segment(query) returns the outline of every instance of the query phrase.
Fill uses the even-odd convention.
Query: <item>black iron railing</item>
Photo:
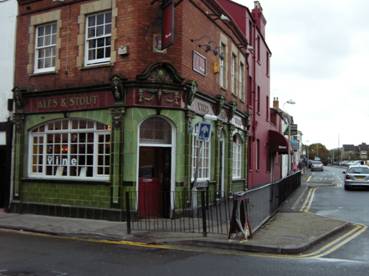
[[[125,193],[125,207],[127,226],[127,232],[135,231],[201,233],[205,236],[209,233],[214,234],[230,235],[230,233],[238,230],[243,231],[248,227],[249,235],[263,223],[267,218],[271,216],[288,197],[294,191],[301,185],[301,174],[298,172],[276,182],[251,190],[242,193],[242,196],[231,194],[230,196],[218,197],[209,190],[193,191],[142,191],[138,192],[134,191]],[[229,229],[231,224],[233,229]]]
[[[203,191],[179,192],[168,191],[144,192],[126,192],[125,196],[126,200],[126,205],[127,231],[159,231],[201,233],[205,236],[209,233],[220,234],[228,234],[229,221],[233,203],[231,199],[227,197],[219,198],[212,198],[213,196],[208,190]]]

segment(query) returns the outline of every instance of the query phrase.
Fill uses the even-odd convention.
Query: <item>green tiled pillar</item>
[[[23,166],[24,146],[24,115],[22,114],[16,114],[15,117],[15,135],[14,146],[15,150],[14,159],[15,157],[14,164],[14,186],[13,195],[16,200],[20,197],[20,184],[22,176],[23,170]]]
[[[113,124],[112,133],[112,170],[111,174],[112,192],[112,205],[119,205],[119,196],[120,192],[119,190],[122,179],[121,170],[122,155],[123,143],[123,134],[122,132],[124,128],[123,125],[123,118],[125,111],[122,107],[118,109],[112,109],[112,126]]]
[[[227,191],[228,193],[233,191],[233,184],[232,177],[233,171],[232,173],[233,167],[233,133],[235,129],[236,128],[232,125],[228,125],[228,148],[228,191]]]

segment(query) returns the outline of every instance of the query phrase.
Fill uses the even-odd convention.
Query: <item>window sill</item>
[[[228,90],[224,87],[222,86],[221,86],[220,85],[220,89],[225,92]]]
[[[90,179],[92,180],[86,179],[65,179],[57,178],[59,179],[47,178],[43,178],[29,177],[27,178],[22,178],[22,182],[33,182],[50,183],[54,183],[73,184],[84,184],[103,185],[109,185],[112,183],[108,180],[98,180]]]
[[[34,73],[30,74],[30,77],[42,76],[49,75],[55,75],[59,72],[55,71],[49,71],[45,72],[32,72]]]
[[[89,65],[85,65],[79,69],[81,70],[81,71],[93,69],[102,68],[110,68],[114,65],[113,64],[109,62],[107,63],[93,64]]]

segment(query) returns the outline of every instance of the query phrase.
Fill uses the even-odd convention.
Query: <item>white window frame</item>
[[[233,140],[232,144],[233,148],[232,169],[232,179],[241,179],[242,173],[242,140],[239,134],[235,134],[234,139],[236,139],[236,141]]]
[[[191,161],[192,167],[191,165],[192,171],[192,181],[194,180],[196,168],[197,156],[197,147],[196,142],[200,146],[202,142],[202,144],[199,155],[200,160],[199,162],[197,180],[198,182],[210,180],[211,157],[211,144],[210,139],[207,141],[202,141],[195,136],[193,136],[192,143],[192,159],[191,157],[192,163]],[[208,165],[206,168],[204,165],[206,158],[208,159]],[[207,169],[207,175],[203,172]],[[208,154],[206,156],[206,149]]]
[[[85,65],[88,66],[99,64],[109,63],[111,62],[112,50],[112,43],[113,45],[112,36],[112,26],[113,28],[112,22],[113,20],[112,15],[112,11],[110,10],[106,10],[108,11],[103,11],[94,13],[92,14],[86,15],[85,26]],[[103,14],[104,14],[104,21],[103,25],[97,25],[96,21],[94,27],[97,28],[97,26],[103,26],[104,30],[104,34],[99,36],[89,37],[89,31],[88,33],[89,27],[89,19],[93,17],[97,18],[97,16]],[[104,58],[101,58],[89,59],[89,41],[94,41],[92,40],[96,40],[96,47],[92,49],[98,50],[96,49],[101,48],[105,49],[104,50]],[[97,47],[97,40],[100,39],[104,39],[104,46],[106,42],[107,41],[105,40],[110,37],[110,55],[109,57],[105,57],[105,51],[107,47],[106,46],[102,47]],[[111,20],[110,25],[110,33],[106,34],[105,33],[105,29],[106,23],[105,18],[107,13],[110,13]]]
[[[56,50],[57,52],[57,38],[58,30],[57,23],[58,22],[54,21],[35,26],[35,41],[34,62],[34,73],[38,73],[51,72],[55,71],[56,55],[57,55]],[[42,50],[48,49],[49,48],[55,53],[50,56],[53,62],[52,61],[52,66],[40,68],[38,66],[39,53]],[[51,42],[47,45],[43,44],[42,46],[38,45],[39,37],[39,32],[41,27],[44,28],[44,32],[47,26],[51,26],[50,41]],[[45,33],[44,33],[43,38],[44,44],[45,42]],[[52,39],[54,35],[54,43],[53,43]],[[55,30],[55,32],[52,31]]]
[[[232,53],[231,68],[231,90],[233,94],[237,96],[237,62],[237,55],[234,53]]]
[[[46,122],[45,124],[36,128],[43,127],[43,130],[39,132],[34,132],[35,128],[29,131],[28,170],[28,176],[31,178],[54,179],[63,180],[68,180],[80,179],[92,181],[105,181],[109,180],[111,169],[111,159],[108,165],[105,164],[105,157],[111,158],[111,139],[112,137],[109,125],[106,129],[97,129],[97,123],[99,122],[82,119],[71,119],[66,121],[69,123],[67,128],[55,130],[49,130],[48,127],[50,123],[54,123],[60,121],[61,123],[66,120],[59,120]],[[47,162],[48,156],[53,156],[53,161],[55,156],[61,156],[61,154],[57,154],[53,151],[50,155],[47,152],[47,147],[48,143],[47,138],[48,135],[60,135],[64,134],[68,135],[67,142],[68,147],[70,150],[72,143],[71,134],[81,134],[93,133],[93,151],[92,176],[86,176],[80,175],[74,176],[70,176],[71,160],[71,155],[84,156],[87,158],[88,154],[73,153],[69,152],[65,153],[67,156],[68,164],[60,165],[63,169],[65,165],[67,169],[67,176],[61,176],[56,174],[52,175],[47,175],[46,172]],[[42,172],[33,172],[33,145],[34,147],[33,138],[35,137],[43,137],[43,141],[42,164],[35,164],[38,165],[42,165]],[[99,154],[98,150],[99,144],[99,137],[110,135],[109,142],[104,141],[103,145],[110,143],[110,153],[105,152],[106,148],[104,146],[103,159],[103,163],[102,167],[109,167],[109,173],[105,174],[99,174],[98,167],[101,167],[101,164],[98,164],[98,160]],[[85,121],[93,124],[93,128],[72,128],[72,121]],[[81,144],[77,142],[75,143],[78,147]],[[52,167],[57,167],[53,163]],[[64,143],[60,142],[60,146]],[[55,146],[55,143],[51,144]],[[88,168],[87,164],[85,168]]]

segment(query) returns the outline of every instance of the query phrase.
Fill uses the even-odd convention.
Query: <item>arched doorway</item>
[[[138,171],[138,187],[139,195],[138,208],[140,216],[165,217],[169,217],[173,204],[173,198],[172,191],[174,191],[174,165],[175,155],[174,138],[175,134],[174,129],[168,121],[161,117],[156,116],[145,120],[139,127]]]

